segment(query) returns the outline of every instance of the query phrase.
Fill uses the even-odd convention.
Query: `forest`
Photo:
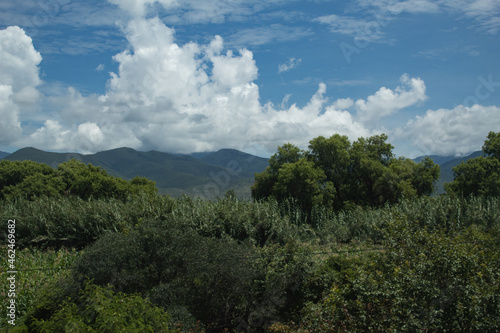
[[[61,164],[55,169],[41,163],[0,161],[0,197],[2,280],[0,287],[1,314],[0,327],[7,332],[199,332],[497,332],[500,324],[500,133],[489,132],[483,146],[483,156],[466,161],[454,169],[455,179],[446,185],[446,195],[434,194],[439,168],[430,158],[417,163],[408,159],[395,157],[385,134],[351,141],[346,137],[338,135],[314,138],[305,152],[292,144],[283,144],[269,160],[268,169],[255,175],[251,200],[240,199],[231,191],[214,201],[185,196],[176,198],[158,194],[154,182],[138,177],[128,181],[108,175],[104,169],[72,160]],[[16,269],[15,322],[8,316],[11,299],[7,272]],[[15,232],[9,232],[8,221],[15,221]]]

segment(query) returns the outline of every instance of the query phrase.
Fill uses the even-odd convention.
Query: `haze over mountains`
[[[33,148],[23,148],[11,154],[0,152],[0,159],[23,161],[28,160],[47,164],[55,168],[61,163],[73,159],[104,168],[109,174],[129,180],[136,176],[142,176],[155,181],[160,193],[175,196],[188,195],[212,199],[224,195],[227,191],[232,190],[241,198],[250,198],[250,188],[254,181],[254,173],[263,171],[268,166],[268,160],[263,158],[232,149],[222,149],[216,152],[196,153],[185,155],[173,154],[155,151],[142,152],[129,148],[120,148],[87,155],[75,153],[52,153]],[[441,176],[438,182],[438,193],[444,193],[443,184],[453,180],[453,167],[468,159],[483,155],[479,151],[463,157],[446,156],[430,155],[434,162],[441,166]],[[417,162],[421,161],[424,156],[413,159]]]

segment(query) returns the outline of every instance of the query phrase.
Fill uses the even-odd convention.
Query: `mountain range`
[[[57,153],[47,152],[33,148],[24,148],[4,157],[4,159],[15,161],[31,160],[36,162],[45,163],[55,168],[61,163],[73,159],[104,168],[111,175],[129,180],[136,176],[142,176],[155,181],[160,193],[178,197],[183,194],[208,198],[213,198],[224,195],[227,191],[232,190],[241,198],[250,198],[250,188],[256,172],[262,172],[268,164],[267,159],[248,154],[232,149],[222,149],[216,152],[199,153],[188,155],[171,154],[156,151],[142,152],[129,148],[120,148],[87,155],[75,153]]]
[[[263,171],[268,165],[267,159],[232,149],[223,149],[213,152],[186,154],[173,154],[155,151],[142,152],[129,148],[120,148],[87,155],[75,153],[59,153],[47,152],[33,148],[23,148],[11,154],[0,152],[0,159],[17,161],[28,160],[47,164],[55,168],[61,163],[73,159],[104,168],[109,174],[129,180],[136,176],[142,176],[155,181],[160,193],[177,197],[185,194],[189,196],[198,196],[206,198],[213,198],[224,195],[227,191],[232,190],[241,198],[250,198],[250,188],[254,181],[254,173]],[[453,167],[471,158],[481,156],[483,152],[479,151],[463,157],[430,155],[433,161],[441,166],[441,175],[437,185],[438,193],[444,193],[444,184],[453,180]],[[414,158],[415,162],[420,162],[425,156]]]

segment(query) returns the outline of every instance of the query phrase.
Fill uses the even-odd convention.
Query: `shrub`
[[[68,297],[49,318],[31,318],[29,325],[30,332],[98,332],[102,333],[127,332],[149,332],[153,333],[160,332],[174,332],[169,326],[171,321],[169,316],[163,309],[154,306],[148,301],[137,295],[130,295],[123,293],[115,293],[111,287],[101,287],[87,283],[80,296],[76,301]]]
[[[371,263],[367,262],[357,268],[347,281],[335,281],[329,294],[320,303],[312,304],[307,308],[302,327],[312,332],[340,332],[363,331],[382,332],[395,331],[430,332],[494,332],[500,325],[500,273],[497,269],[500,265],[500,244],[498,240],[474,226],[464,230],[459,234],[447,235],[445,229],[436,230],[432,233],[416,224],[409,223],[404,216],[399,216],[390,222],[387,227],[386,243],[387,250],[378,254]]]

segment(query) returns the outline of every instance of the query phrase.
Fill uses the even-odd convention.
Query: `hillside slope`
[[[36,162],[45,163],[55,168],[61,163],[73,159],[104,168],[109,174],[129,180],[136,176],[142,176],[155,181],[160,193],[178,196],[183,194],[211,198],[224,195],[228,190],[234,190],[239,197],[249,198],[251,185],[254,179],[254,173],[263,171],[267,165],[268,160],[231,149],[224,149],[217,152],[206,153],[199,159],[186,155],[177,155],[155,151],[142,152],[129,148],[119,148],[88,155],[73,153],[52,153],[33,148],[23,148],[9,155],[4,159],[11,160],[31,160]]]

